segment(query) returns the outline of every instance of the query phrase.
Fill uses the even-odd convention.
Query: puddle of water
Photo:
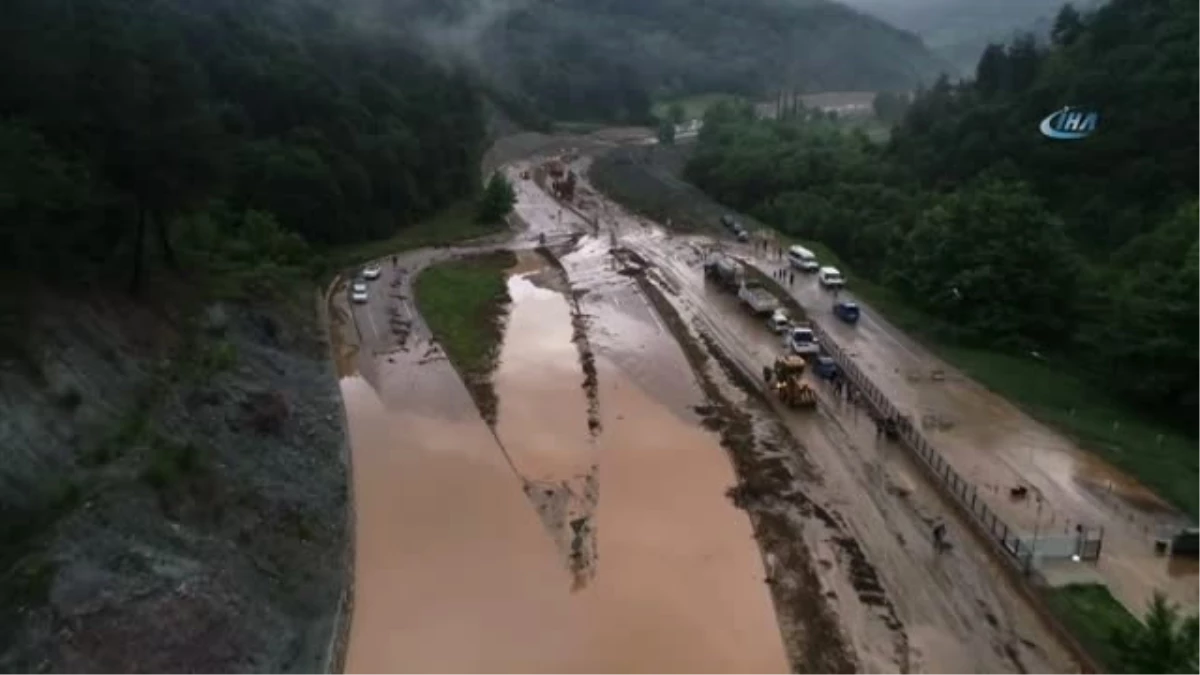
[[[519,463],[548,480],[603,459],[604,502],[591,503],[597,574],[587,586],[574,589],[562,554],[486,426],[478,419],[460,419],[454,403],[470,402],[464,388],[441,387],[434,397],[451,409],[446,413],[399,411],[398,400],[381,401],[371,383],[356,375],[342,379],[353,445],[357,522],[356,595],[347,672],[654,672],[785,672],[787,665],[750,523],[724,496],[735,477],[714,436],[682,420],[600,359],[604,431],[598,449],[588,435],[577,354],[570,340],[569,314],[563,297],[518,279],[513,282],[514,304],[499,379],[504,442]],[[450,374],[444,361],[409,370],[409,378],[429,384]]]
[[[735,508],[724,493],[735,481],[734,471],[714,435],[682,420],[618,372],[614,365],[600,358],[601,396],[604,424],[600,478],[602,498],[598,509],[598,573],[580,598],[590,621],[595,622],[605,657],[588,665],[601,672],[786,672],[788,668],[757,545],[746,513]]]
[[[574,342],[570,306],[564,294],[550,288],[561,285],[561,277],[544,261],[520,259],[515,275],[509,278],[510,311],[493,383],[499,401],[497,433],[523,482],[523,488],[557,546],[565,564],[573,570],[577,589],[595,573],[590,561],[595,557],[594,512],[598,496],[596,474],[598,457],[588,429],[587,406],[579,349]]]

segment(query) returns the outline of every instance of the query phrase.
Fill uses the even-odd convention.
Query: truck
[[[758,282],[750,281],[743,281],[738,290],[738,296],[741,301],[748,306],[755,315],[772,315],[779,307],[779,303],[773,294]]]
[[[744,270],[738,262],[727,256],[716,254],[705,263],[704,268],[705,277],[730,291],[735,292],[739,289],[744,278]]]
[[[726,255],[717,255],[704,264],[705,277],[717,283],[728,290],[737,294],[738,298],[756,315],[771,315],[780,305],[774,295],[759,283],[746,280],[745,271],[740,263]]]

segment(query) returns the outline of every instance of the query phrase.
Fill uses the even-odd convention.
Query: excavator
[[[763,366],[764,377],[769,388],[773,390],[783,404],[791,408],[815,408],[817,401],[816,392],[809,383],[805,374],[807,363],[803,357],[792,354],[777,357],[773,367]]]

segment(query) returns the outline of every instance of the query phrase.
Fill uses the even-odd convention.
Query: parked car
[[[811,327],[805,326],[797,326],[792,328],[789,337],[789,344],[792,352],[800,356],[807,357],[812,357],[819,354],[820,348],[817,337]]]
[[[358,304],[365,304],[368,300],[368,289],[365,281],[357,280],[351,285],[351,300]]]
[[[767,321],[768,328],[773,332],[777,334],[784,334],[791,326],[791,319],[784,310],[780,309],[775,311]]]
[[[847,323],[852,324],[857,323],[860,317],[861,311],[857,303],[851,301],[843,300],[835,303],[833,312],[838,318]]]
[[[825,355],[821,355],[816,358],[813,369],[816,374],[823,379],[830,380],[834,378],[838,372],[838,368],[836,362],[830,357]]]
[[[373,280],[379,278],[382,272],[381,266],[373,264],[364,268],[362,272],[363,277],[368,280]]]
[[[839,289],[845,287],[845,281],[842,275],[838,269],[830,266],[820,268],[818,275],[818,280],[821,286],[830,289]]]
[[[817,271],[820,266],[813,252],[808,249],[801,246],[791,246],[788,251],[787,256],[788,261],[792,268],[805,272]]]

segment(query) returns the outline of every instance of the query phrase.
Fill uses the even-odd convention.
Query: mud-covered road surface
[[[1130,477],[1063,437],[948,365],[911,340],[866,307],[858,324],[852,327],[832,317],[832,296],[810,276],[796,275],[793,294],[810,312],[811,318],[828,332],[893,403],[920,425],[928,440],[962,476],[975,485],[991,510],[1031,541],[1036,531],[1039,538],[1073,539],[1078,526],[1103,530],[1102,555],[1097,565],[1080,565],[1069,560],[1045,561],[1041,571],[1053,583],[1102,580],[1125,605],[1135,611],[1145,608],[1157,589],[1190,611],[1197,609],[1198,579],[1194,568],[1154,554],[1153,538],[1187,525],[1187,519]],[[784,266],[771,251],[757,253],[748,247],[743,253],[767,270]],[[1027,498],[1012,498],[1011,488],[1027,486]],[[841,296],[854,299],[852,291]]]
[[[574,205],[566,208],[521,174],[541,161],[537,157],[506,166],[518,192],[517,216],[525,228],[506,245],[520,249],[508,282],[512,302],[492,384],[499,403],[494,428],[483,422],[468,392],[414,310],[410,280],[426,265],[466,250],[406,253],[372,285],[370,304],[350,307],[344,289],[333,291],[331,313],[353,447],[357,514],[356,597],[347,671],[525,671],[1072,672],[1078,667],[902,449],[877,437],[866,413],[822,387],[817,411],[791,412],[763,394],[758,372],[781,351],[780,342],[727,295],[703,283],[700,264],[706,238],[676,236],[619,208],[581,180]],[[952,548],[939,556],[934,552],[929,530],[939,518],[950,526]],[[586,156],[572,165],[586,177]]]

